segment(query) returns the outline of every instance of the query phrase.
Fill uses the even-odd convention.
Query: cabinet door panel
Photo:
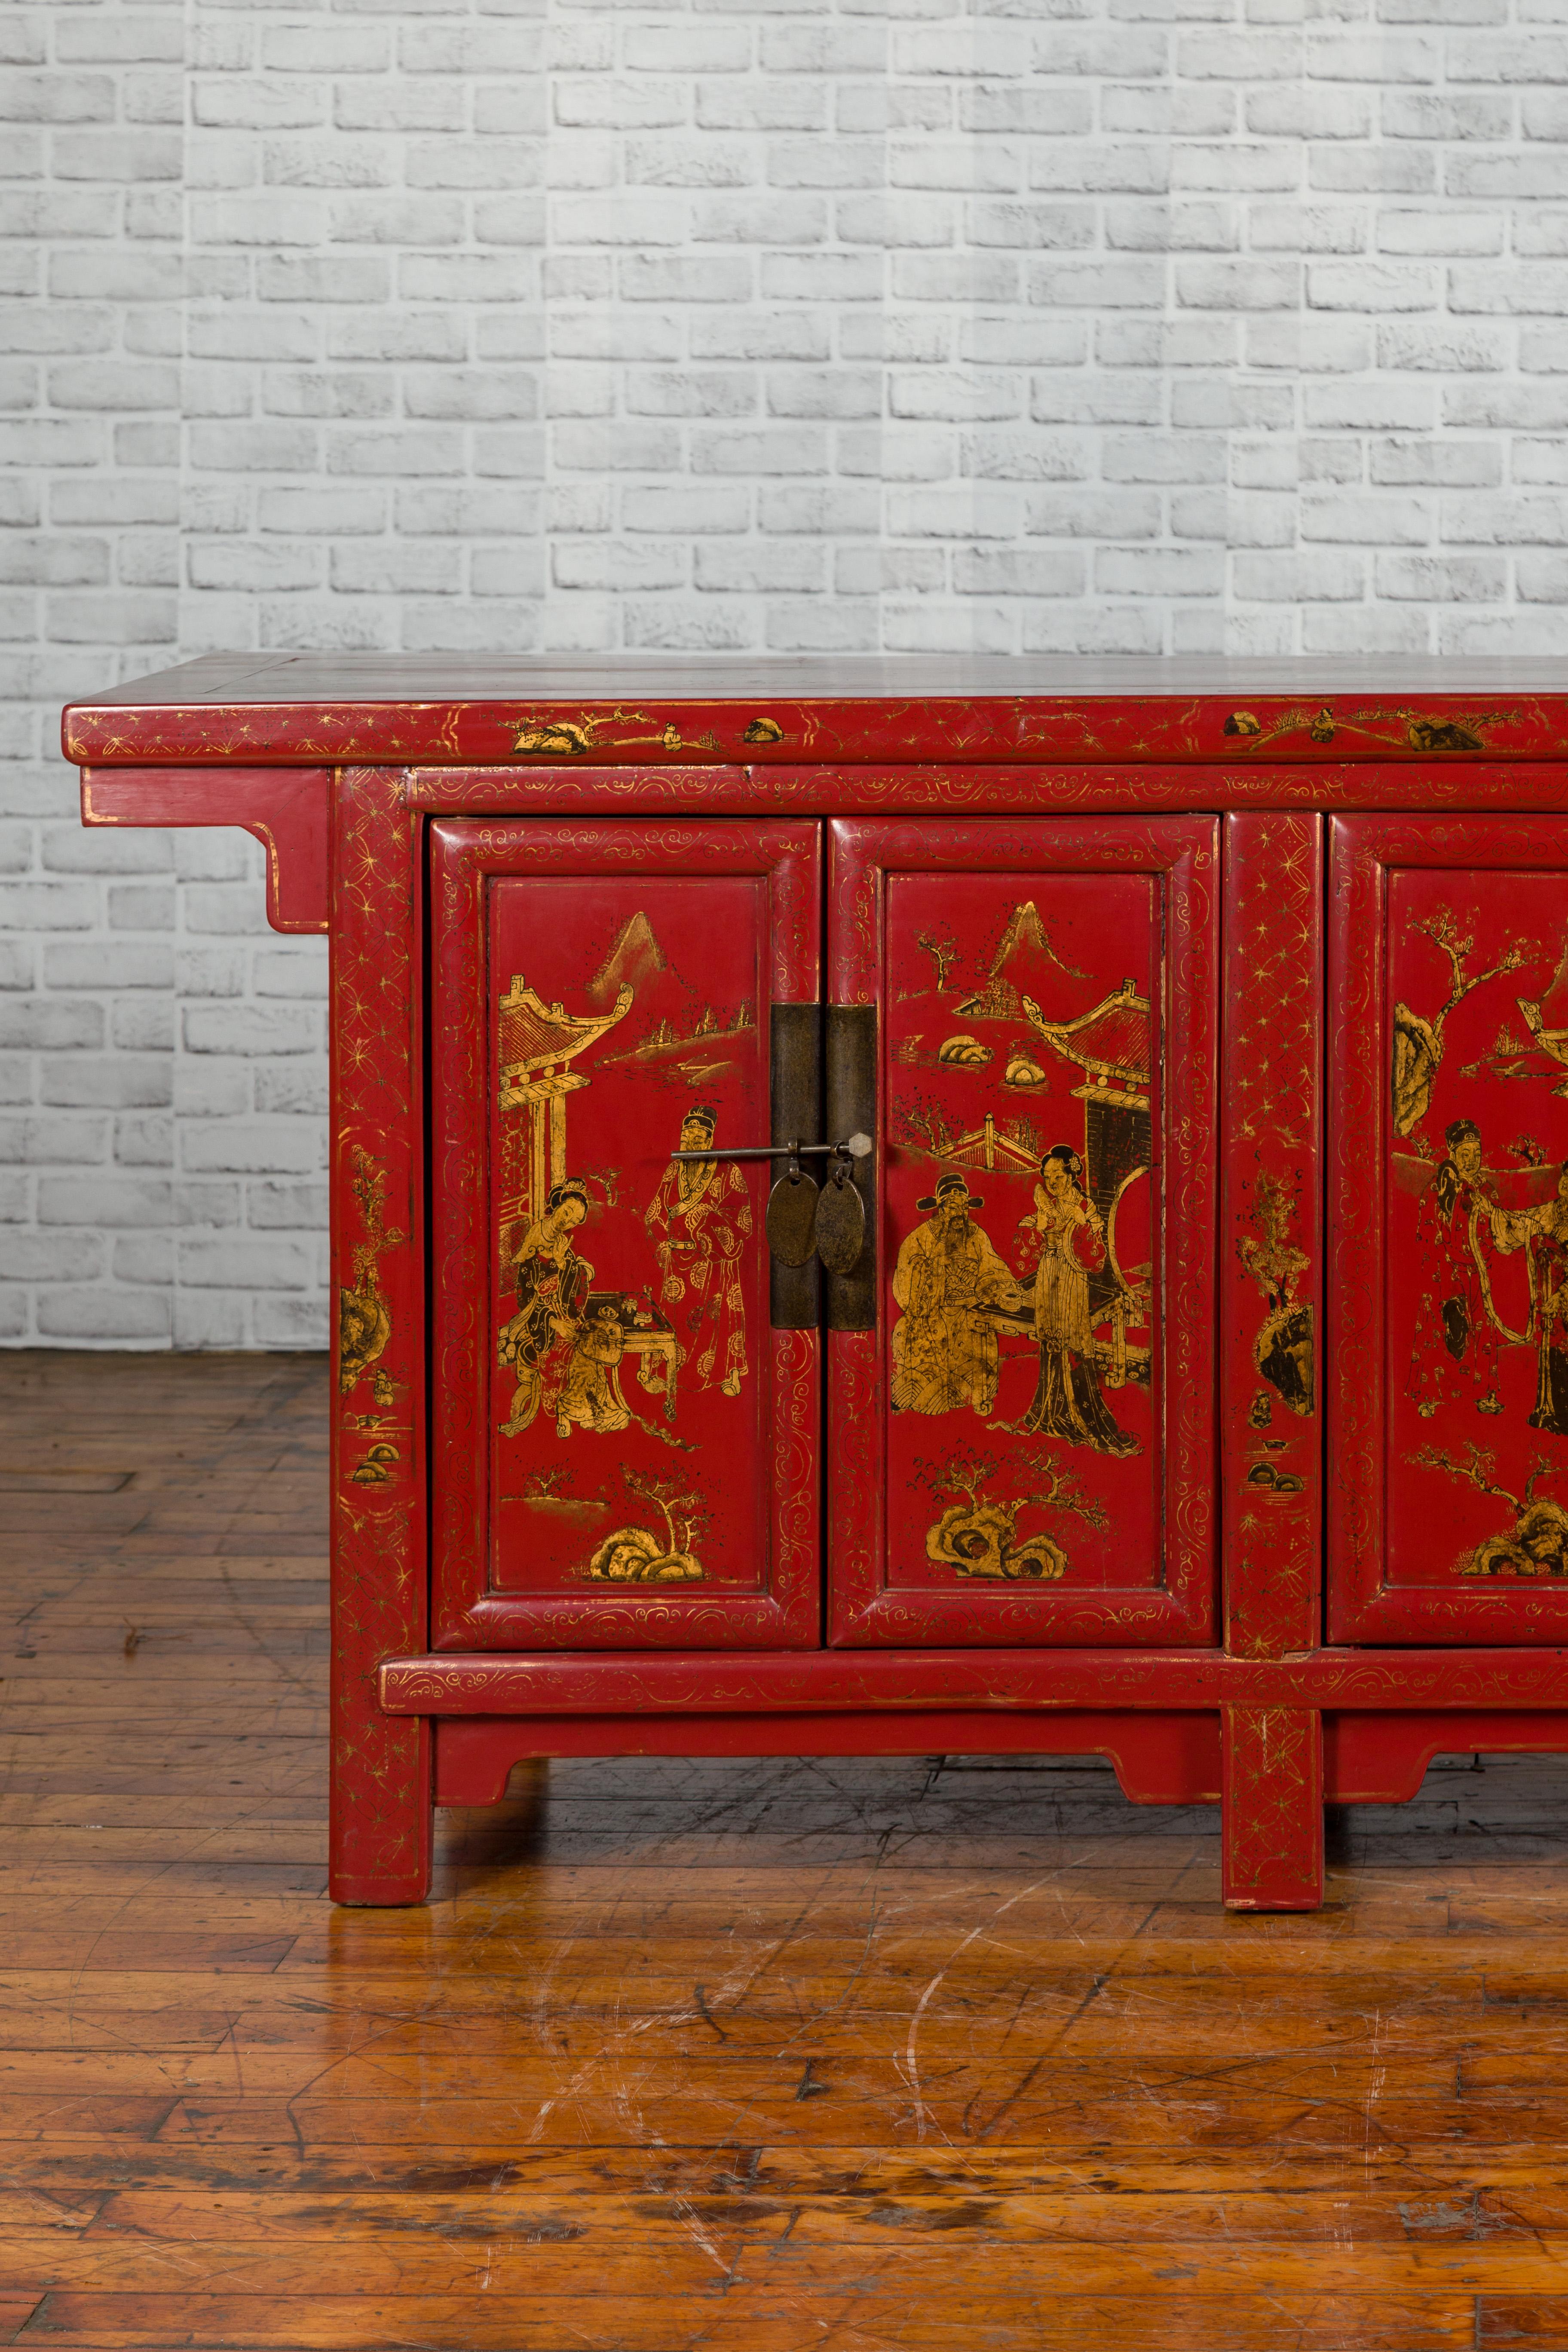
[[[815,824],[574,824],[444,822],[432,827],[436,1640],[438,1647],[702,1647],[816,1643],[820,1629],[816,1465],[820,1345],[816,1330],[770,1328],[765,1161],[674,1163],[671,1150],[770,1142],[770,1007],[818,996],[820,835]]]
[[[1331,963],[1330,1632],[1335,1640],[1559,1642],[1568,1635],[1568,852],[1563,819],[1337,818],[1331,827],[1332,947]]]
[[[839,821],[830,825],[828,992],[835,1004],[877,1005],[874,1329],[829,1332],[828,1484],[831,1639],[843,1643],[1139,1643],[1211,1640],[1214,1618],[1215,1067],[1218,929],[1217,825],[1207,817],[910,824]]]

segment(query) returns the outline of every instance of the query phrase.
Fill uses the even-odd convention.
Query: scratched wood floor
[[[1104,1769],[972,1761],[571,1764],[537,1771],[500,1811],[445,1816],[437,1897],[424,1911],[335,1913],[324,1899],[325,1370],[317,1358],[0,1356],[0,1548],[8,1604],[0,1848],[0,2342],[67,2347],[410,2347],[479,2352],[1352,2352],[1568,2348],[1568,1764],[1457,1759],[1433,1771],[1421,1803],[1340,1822],[1328,1908],[1310,1918],[1227,1918],[1220,1910],[1215,1817],[1126,1806]]]

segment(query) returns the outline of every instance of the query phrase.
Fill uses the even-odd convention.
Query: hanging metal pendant
[[[818,1189],[815,1180],[795,1167],[773,1183],[765,1212],[765,1232],[768,1247],[774,1260],[783,1266],[798,1267],[808,1262],[816,1243]]]
[[[816,1245],[821,1262],[831,1274],[847,1276],[858,1264],[865,1245],[866,1215],[860,1194],[841,1161],[831,1179],[825,1184],[816,1213]]]

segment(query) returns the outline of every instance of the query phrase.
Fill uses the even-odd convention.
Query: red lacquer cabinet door
[[[820,1342],[814,1328],[773,1328],[764,1223],[769,1163],[672,1160],[671,1152],[769,1143],[771,1048],[787,1019],[776,1007],[812,1005],[819,995],[820,828],[805,823],[437,823],[431,839],[434,1623],[437,1648],[811,1646],[820,1639],[817,1454]]]
[[[1331,829],[1329,1431],[1330,1634],[1339,1641],[1557,1643],[1568,1635],[1568,824],[1558,818],[1338,818]]]
[[[830,1329],[827,1455],[829,1638],[847,1644],[1149,1644],[1212,1640],[1215,1581],[1214,1359],[1215,1087],[1219,900],[1215,821],[1182,818],[836,824],[829,826],[828,995],[832,1005],[865,1008],[878,1147],[872,1181],[873,1263],[862,1330]]]

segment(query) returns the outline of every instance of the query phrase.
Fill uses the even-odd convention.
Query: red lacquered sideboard
[[[267,845],[270,920],[331,934],[334,1295],[332,1891],[346,1904],[414,1904],[427,1891],[433,1806],[498,1802],[521,1759],[608,1754],[1100,1753],[1134,1801],[1223,1804],[1226,1902],[1237,1908],[1309,1908],[1321,1900],[1323,1804],[1407,1800],[1439,1751],[1568,1748],[1568,678],[1554,663],[508,659],[216,656],[71,706],[63,729],[89,824],[243,824]]]

